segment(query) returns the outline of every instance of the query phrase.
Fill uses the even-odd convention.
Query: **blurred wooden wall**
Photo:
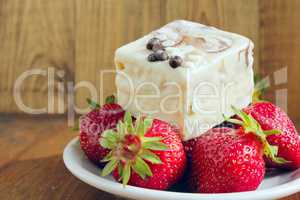
[[[300,1],[294,0],[287,1],[277,0],[50,0],[0,0],[0,113],[22,112],[16,105],[12,93],[15,81],[24,71],[31,69],[42,69],[46,70],[50,67],[54,68],[56,73],[53,85],[55,89],[55,97],[53,102],[48,102],[47,78],[42,76],[33,76],[25,80],[21,90],[23,99],[25,104],[35,108],[42,108],[54,102],[55,109],[48,112],[53,113],[62,112],[67,109],[62,107],[66,102],[66,96],[58,95],[58,91],[67,93],[67,83],[72,82],[89,81],[96,86],[100,95],[100,69],[113,69],[113,56],[116,48],[130,41],[134,40],[174,19],[187,19],[218,27],[233,32],[240,33],[251,38],[255,44],[255,68],[257,72],[266,75],[270,75],[272,86],[268,93],[269,98],[274,99],[274,91],[283,88],[288,88],[288,111],[294,119],[300,119],[300,108],[297,104],[300,100],[300,54]],[[273,72],[287,66],[288,83],[274,86]],[[75,94],[76,106],[86,107],[85,98],[90,94],[85,88],[79,88]],[[103,90],[104,94],[110,94],[115,91],[113,75],[105,78]]]

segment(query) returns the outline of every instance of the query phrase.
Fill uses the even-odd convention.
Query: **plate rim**
[[[182,200],[199,200],[203,199],[208,200],[212,199],[217,200],[217,199],[224,200],[232,200],[233,198],[241,200],[245,200],[249,199],[249,195],[253,200],[257,199],[258,200],[280,198],[285,197],[300,191],[300,177],[294,180],[271,188],[245,192],[227,193],[212,193],[208,194],[204,193],[189,193],[157,190],[138,187],[128,185],[124,188],[122,184],[104,178],[96,175],[85,169],[79,165],[73,165],[75,162],[69,159],[69,155],[72,154],[72,149],[76,148],[79,140],[78,136],[68,142],[63,152],[63,160],[66,167],[73,175],[79,179],[87,184],[92,186],[98,189],[112,194],[135,199],[141,196],[146,197],[143,199],[161,199],[174,200],[174,198]]]

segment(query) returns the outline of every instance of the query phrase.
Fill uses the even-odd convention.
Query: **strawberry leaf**
[[[243,123],[241,120],[236,119],[227,119],[226,121],[234,124],[241,125],[242,127]]]
[[[127,185],[129,181],[131,174],[131,167],[129,162],[127,163],[126,163],[124,168],[123,171],[122,176],[122,180],[123,186]]]
[[[251,122],[247,114],[242,111],[238,109],[233,106],[231,107],[235,114],[237,115],[242,119],[243,123],[247,124],[245,125],[250,125]]]
[[[150,141],[152,142],[144,142],[143,144],[143,148],[153,150],[167,150],[167,148],[166,144],[165,144],[161,142],[153,141],[154,142]]]
[[[102,133],[101,137],[106,139],[113,143],[116,143],[118,135],[114,130],[110,129],[107,130],[106,130]]]
[[[99,141],[100,141],[100,145],[104,148],[109,149],[113,149],[115,146],[116,145],[107,139],[105,138],[100,138]]]
[[[277,157],[276,155],[278,154],[278,147],[273,145],[270,145],[268,142],[266,145],[266,148],[264,148],[264,151],[267,157],[271,158],[272,160],[273,161],[278,164],[283,164],[288,163],[290,162],[281,157]]]
[[[111,150],[101,161],[102,162],[107,162],[112,160],[113,159],[113,155]]]
[[[124,122],[128,124],[132,124],[132,117],[129,111],[126,111],[124,118]]]
[[[114,95],[109,95],[111,96],[106,97],[105,102],[107,104],[112,104],[116,103],[116,99]]]
[[[143,140],[145,142],[157,142],[163,140],[163,138],[159,137],[144,137]]]
[[[134,133],[132,119],[131,113],[128,111],[126,111],[125,114],[124,118],[124,122],[127,128],[127,132],[130,133]]]
[[[133,170],[143,179],[145,179],[146,175],[146,173],[144,169],[144,166],[140,164],[142,163],[136,161],[132,166]]]
[[[87,102],[89,105],[91,109],[96,109],[100,108],[100,105],[96,102],[92,100],[89,98],[85,99],[87,100]]]
[[[145,160],[146,160],[152,163],[153,164],[161,164],[162,162],[158,156],[154,153],[148,150],[144,150],[141,154],[140,156]]]
[[[118,164],[118,160],[114,159],[110,161],[106,164],[106,165],[102,171],[101,176],[106,176],[110,174],[117,166]]]
[[[280,164],[284,164],[289,163],[291,162],[281,157],[274,157],[273,159],[276,163]]]
[[[267,149],[267,154],[270,154],[270,156],[275,155],[277,155],[278,151],[278,147],[276,146],[271,145],[268,143],[266,144],[268,148]]]
[[[139,116],[136,121],[136,131],[139,136],[144,136],[145,132],[144,134],[144,124],[140,116]]]
[[[264,131],[264,134],[267,136],[276,134],[280,134],[283,132],[281,130],[273,129],[275,130],[270,130]]]
[[[141,119],[143,118],[139,116],[136,121],[136,134],[137,132],[138,136],[143,137],[151,126],[152,126],[152,121],[154,121],[150,118]]]
[[[117,133],[120,140],[122,140],[124,137],[126,133],[126,126],[122,121],[118,121],[120,122],[117,124]]]
[[[153,121],[151,118],[146,118],[145,120],[144,118],[144,122],[143,129],[144,127],[143,134],[144,136],[145,134],[152,125]]]
[[[153,176],[152,172],[149,166],[142,158],[138,156],[136,159],[137,166],[138,165],[139,165],[146,175],[151,177],[152,176]]]
[[[268,88],[270,86],[269,79],[267,78],[262,79],[260,76],[261,75],[255,74],[254,77],[255,86],[254,87],[254,91],[252,97],[252,102],[263,102],[262,97],[264,93]]]
[[[102,134],[100,139],[99,140],[100,144],[103,148],[112,149],[117,145],[117,139],[118,141],[117,134],[114,130],[108,129],[110,130],[105,130]]]
[[[229,123],[237,124],[242,126],[243,125],[243,121],[240,120],[227,117],[223,114],[222,114],[224,121],[231,122]]]
[[[121,162],[119,162],[118,167],[118,172],[120,179],[119,177],[119,182],[122,178],[123,174],[123,167]]]

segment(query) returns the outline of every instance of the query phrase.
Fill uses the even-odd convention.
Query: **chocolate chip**
[[[167,52],[163,50],[159,50],[155,52],[155,53],[157,60],[162,61],[164,61],[168,59],[169,57],[167,53],[165,53]]]
[[[164,46],[160,43],[154,43],[152,47],[152,51],[164,50]]]
[[[148,61],[151,62],[160,61],[164,61],[168,59],[169,58],[167,53],[163,50],[160,50],[156,51],[152,53],[148,56]]]
[[[169,61],[169,65],[173,68],[176,68],[182,65],[183,61],[181,57],[179,56],[173,56],[175,57],[171,57]]]
[[[148,57],[148,61],[150,62],[154,62],[157,61],[155,53],[151,53]]]
[[[154,37],[155,38],[151,38],[148,42],[146,46],[147,49],[150,50],[155,50],[153,49],[154,47],[157,51],[158,50],[157,48],[161,48],[162,46],[161,42],[158,38]]]

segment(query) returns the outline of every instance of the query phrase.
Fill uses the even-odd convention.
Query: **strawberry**
[[[261,182],[265,173],[265,167],[264,156],[276,163],[281,164],[286,163],[285,159],[278,156],[278,147],[268,143],[267,137],[281,133],[278,129],[273,129],[263,130],[259,123],[251,116],[242,111],[232,107],[233,110],[236,114],[237,118],[233,119],[229,119],[226,121],[239,125],[234,129],[225,127],[221,128],[214,128],[210,130],[196,139],[192,149],[192,165],[191,174],[189,179],[192,184],[192,190],[198,192],[211,193],[234,192],[238,192],[255,190]]]
[[[185,150],[188,161],[190,161],[192,156],[192,152],[194,147],[197,142],[199,137],[196,137],[198,138],[194,138],[186,141],[183,141],[184,149]]]
[[[90,161],[100,166],[101,166],[100,161],[109,153],[108,149],[103,148],[99,143],[99,139],[103,131],[108,129],[115,128],[119,120],[123,119],[125,112],[120,105],[113,103],[107,103],[101,107],[97,104],[89,100],[90,105],[93,107],[93,110],[80,118],[80,144],[82,149]]]
[[[276,163],[269,159],[266,159],[267,165],[271,167],[277,167],[291,169],[295,169],[300,167],[300,142],[298,134],[296,129],[293,123],[289,118],[285,112],[275,105],[271,103],[267,102],[257,102],[246,108],[244,110],[247,114],[252,116],[260,125],[263,130],[268,131],[266,130],[276,129],[280,131],[280,134],[271,135],[267,137],[268,142],[272,145],[278,146],[278,156],[279,156],[290,162],[280,163]]]
[[[183,142],[184,147],[188,160],[190,160],[193,148],[196,143],[197,143],[198,137],[191,139]],[[221,128],[223,127],[234,128],[238,127],[235,124],[225,121],[224,122],[214,127],[215,128]]]
[[[263,157],[263,146],[259,139],[253,134],[245,134],[243,128],[235,129],[224,127],[222,128],[214,128],[197,138],[196,143],[192,151],[192,162],[190,178],[191,188],[194,192],[211,193],[222,193],[248,191],[255,190],[263,180],[265,172],[265,167]]]
[[[128,184],[131,185],[146,188],[162,190],[168,189],[180,179],[184,172],[186,160],[185,154],[178,130],[174,130],[172,126],[168,123],[157,119],[143,118],[138,117],[133,125],[131,114],[127,111],[124,118],[124,122],[120,121],[117,126],[117,130],[105,130],[101,137],[100,144],[105,148],[110,149],[110,153],[102,160],[105,162],[109,161],[106,165],[102,172],[102,176],[105,176],[113,172],[113,177],[118,181],[122,181],[124,185]]]

